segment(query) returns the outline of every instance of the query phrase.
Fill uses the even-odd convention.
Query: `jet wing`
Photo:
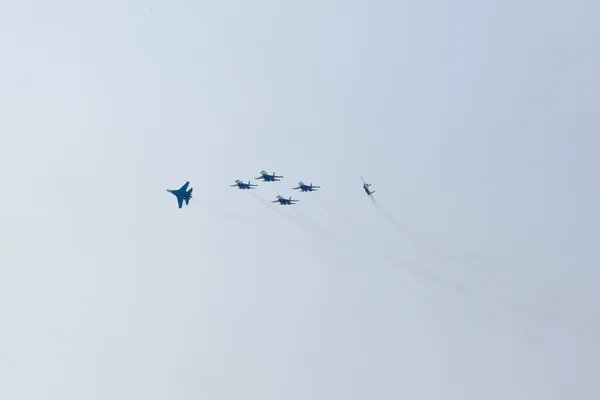
[[[189,185],[189,181],[185,183],[180,189],[182,191],[187,191],[187,189]]]

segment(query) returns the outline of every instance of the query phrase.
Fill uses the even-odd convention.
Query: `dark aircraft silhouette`
[[[371,197],[372,201],[375,202],[374,198],[372,196],[373,193],[375,193],[375,191],[371,191],[369,190],[369,186],[371,186],[371,184],[367,184],[361,176],[361,178],[363,181],[363,188],[369,197]]]
[[[299,201],[297,200],[292,200],[290,195],[289,199],[286,199],[279,195],[277,195],[277,200],[273,201],[271,201],[271,203],[275,203],[279,202],[281,206],[282,205],[292,205],[297,204],[295,203]]]
[[[260,172],[261,176],[254,179],[262,179],[266,182],[270,182],[279,181],[281,180],[277,178],[283,178],[283,176],[276,176],[274,172],[272,175],[270,175],[265,171],[264,170]]]
[[[238,188],[243,190],[246,189],[252,189],[259,185],[254,185],[249,183],[251,182],[249,180],[248,183],[245,183],[241,181],[239,179],[234,181],[237,184],[231,185],[229,186],[232,187],[238,187]]]
[[[187,190],[189,183],[190,182],[186,182],[180,189],[176,190],[171,190],[167,189],[167,191],[171,193],[177,197],[179,208],[183,208],[182,207],[183,202],[185,199],[186,205],[189,205],[189,202],[192,197],[192,193],[193,189],[192,187],[188,192]]]
[[[317,191],[317,188],[320,188],[320,186],[313,186],[312,183],[309,185],[304,184],[301,180],[298,184],[299,186],[292,189],[295,190],[299,189],[303,192],[308,192]]]

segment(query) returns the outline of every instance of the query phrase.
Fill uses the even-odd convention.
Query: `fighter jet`
[[[271,201],[271,203],[275,203],[279,202],[281,206],[282,205],[292,205],[297,204],[295,203],[299,201],[297,200],[292,200],[290,195],[289,199],[286,199],[279,195],[277,195],[277,200],[273,201]]]
[[[292,189],[295,190],[299,189],[303,192],[308,192],[317,191],[317,188],[320,188],[320,186],[313,186],[312,183],[309,185],[304,184],[301,180],[298,184],[299,186]]]
[[[252,189],[259,185],[252,185],[249,180],[248,183],[245,183],[237,179],[234,185],[230,185],[230,187],[237,187],[242,190],[248,189]]]
[[[376,191],[370,191],[369,188],[371,185],[372,184],[367,184],[361,176],[361,178],[363,181],[363,188],[367,194],[372,200],[374,203],[375,201],[372,195]]]
[[[274,172],[272,175],[270,175],[265,171],[264,170],[260,172],[261,176],[254,179],[262,179],[266,182],[270,182],[279,181],[281,180],[277,178],[283,178],[283,176],[276,176]]]
[[[182,208],[182,204],[185,199],[186,206],[187,205],[189,205],[189,202],[192,197],[192,193],[193,189],[192,187],[188,192],[187,190],[189,183],[190,182],[186,182],[180,189],[176,190],[171,190],[167,189],[167,191],[171,193],[177,197],[179,208]]]

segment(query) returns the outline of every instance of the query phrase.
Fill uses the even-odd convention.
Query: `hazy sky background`
[[[0,201],[0,399],[82,399],[186,399],[347,399],[600,399],[599,188],[600,109],[599,6],[595,1],[269,1],[57,1],[5,1],[0,8],[0,163],[4,193]],[[235,179],[252,180],[263,169],[285,176],[281,182],[260,185],[252,194],[228,187]],[[188,179],[194,189],[191,205],[180,210],[168,189],[177,189]],[[299,180],[323,186],[317,194],[291,191]],[[301,200],[291,209],[269,203],[279,194]],[[377,209],[362,191],[361,175],[374,186]]]

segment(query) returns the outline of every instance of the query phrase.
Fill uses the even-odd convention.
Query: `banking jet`
[[[375,202],[374,198],[372,196],[373,193],[375,193],[375,191],[370,191],[369,186],[370,188],[371,184],[366,183],[362,177],[361,175],[361,179],[363,180],[363,188],[368,196],[371,197],[372,201]]]
[[[317,191],[318,188],[320,188],[320,186],[313,186],[312,183],[309,185],[304,184],[301,180],[298,184],[299,186],[292,189],[295,190],[299,189],[303,192],[308,192]]]
[[[264,170],[260,172],[261,176],[254,179],[262,179],[266,182],[270,182],[279,181],[281,180],[278,178],[283,178],[283,176],[278,176],[274,173],[271,175],[270,175],[265,171]]]
[[[237,179],[234,185],[230,185],[230,187],[237,187],[242,190],[249,189],[255,189],[253,188],[259,185],[257,185],[251,184],[249,180],[248,183],[245,183]]]
[[[292,200],[290,195],[289,199],[286,199],[279,195],[277,195],[277,200],[273,201],[270,202],[273,203],[280,203],[280,205],[292,205],[296,204],[297,201],[298,203],[298,200]]]
[[[183,202],[185,200],[186,205],[189,205],[189,202],[192,197],[192,193],[193,189],[192,187],[188,192],[187,190],[189,183],[190,182],[186,182],[180,189],[176,190],[171,190],[167,189],[167,191],[171,193],[177,197],[179,208],[182,208]]]

